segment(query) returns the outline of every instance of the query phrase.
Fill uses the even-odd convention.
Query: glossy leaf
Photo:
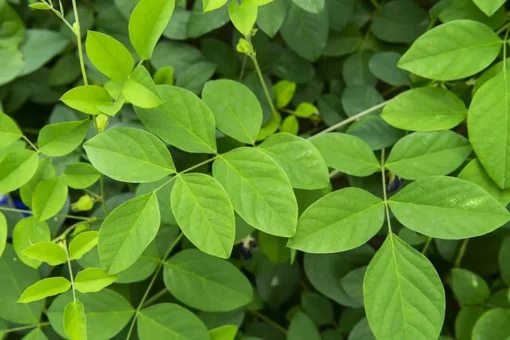
[[[88,157],[94,167],[104,174],[118,181],[139,183],[152,182],[167,176],[176,171],[170,154],[166,146],[157,138],[153,135],[145,131],[138,129],[121,127],[123,128],[111,129],[97,135],[85,143],[84,147]]]
[[[229,259],[234,242],[235,234],[235,221],[233,208],[231,203],[227,194],[219,182],[212,177],[204,174],[197,173],[180,175],[176,178],[171,197],[172,210],[179,226],[188,239],[201,250],[208,254]]]
[[[0,155],[0,192],[4,193],[8,193],[19,188],[28,182],[36,172],[38,167],[38,157],[36,152],[28,150],[20,150],[8,153],[2,157]]]
[[[118,275],[110,275],[100,268],[86,268],[76,274],[75,282],[75,286],[76,290],[82,293],[87,293],[96,292],[100,291],[111,284],[116,281]]]
[[[485,280],[478,275],[467,270],[459,268],[452,268],[451,274],[452,278],[451,284],[453,292],[457,301],[462,305],[482,305],[490,298],[490,290]]]
[[[68,106],[81,112],[92,115],[98,115],[102,113],[102,111],[98,109],[98,106],[108,106],[112,104],[112,100],[107,90],[102,87],[95,85],[82,85],[74,88],[66,92],[60,99],[63,102]]]
[[[90,123],[89,118],[82,121],[58,123],[59,124],[52,124],[44,126],[41,130],[38,137],[38,146],[41,152],[46,155],[55,157],[56,156],[63,156],[75,150],[84,140],[88,132]]]
[[[281,109],[287,106],[291,101],[294,96],[296,89],[296,83],[286,80],[281,80],[273,86],[273,90],[275,95],[275,102],[276,108]]]
[[[83,304],[78,300],[67,303],[65,308],[63,318],[64,330],[71,340],[87,340],[87,322],[86,318]]]
[[[47,263],[52,266],[54,266],[65,263],[67,261],[67,257],[65,249],[61,246],[53,242],[40,242],[34,244],[23,250],[23,254],[33,259],[42,261]]]
[[[89,187],[99,180],[101,173],[96,170],[91,164],[87,163],[80,162],[78,163],[74,163],[68,164],[65,168],[63,177],[68,186],[74,189],[84,189]]]
[[[0,148],[6,147],[23,136],[23,134],[13,119],[4,113],[0,112]]]
[[[297,222],[297,204],[289,181],[285,173],[274,160],[262,151],[252,148],[239,148],[220,156],[213,164],[213,175],[225,189],[231,200],[235,210],[247,223],[260,230],[276,236],[290,236],[294,234]]]
[[[35,301],[43,299],[47,297],[52,296],[63,293],[67,292],[71,287],[71,282],[63,277],[51,277],[49,278],[43,279],[37,282],[25,289],[18,300],[18,302],[22,303],[26,303]]]
[[[417,232],[431,237],[445,239],[463,239],[483,235],[496,229],[510,220],[508,212],[498,201],[477,185],[456,178],[439,176],[435,176],[422,179],[410,184],[389,199],[389,205],[396,218],[405,226]]]
[[[51,179],[43,180],[36,186],[32,199],[32,207],[34,215],[39,221],[44,221],[56,215],[63,208],[68,196],[68,188],[65,179],[61,177]]]
[[[385,340],[408,339],[434,339],[438,338],[442,328],[445,311],[445,294],[440,278],[432,265],[427,258],[394,235],[390,233],[382,246],[377,252],[368,267],[363,284],[364,300],[366,314],[370,327],[377,339]]]
[[[124,98],[136,106],[147,109],[154,108],[162,104],[163,102],[158,92],[158,90],[151,76],[147,70],[143,65],[138,65],[130,75],[124,84],[122,91]]]
[[[97,231],[86,231],[79,234],[74,238],[73,238],[69,244],[69,257],[73,260],[77,260],[87,253],[98,244],[98,240],[99,234]]]

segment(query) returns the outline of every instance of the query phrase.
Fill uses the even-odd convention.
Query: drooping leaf
[[[451,283],[453,292],[457,301],[462,305],[482,305],[490,298],[490,291],[488,286],[484,279],[478,275],[469,271],[469,270],[458,268],[452,268],[451,273],[452,279]]]
[[[64,332],[68,335],[70,339],[75,340],[87,340],[87,322],[83,304],[79,300],[68,302],[65,308],[63,318]]]
[[[371,148],[364,141],[357,137],[341,133],[328,133],[314,137],[310,140],[317,148],[324,158],[328,166],[351,175],[358,176],[369,176],[375,172],[380,171],[381,167]]]
[[[235,235],[235,221],[233,208],[231,203],[227,194],[219,182],[212,177],[204,174],[195,173],[197,174],[189,174],[179,175],[172,190],[171,202],[172,206],[172,210],[179,226],[188,239],[201,250],[211,255],[229,259],[233,247]]]
[[[108,92],[105,88],[95,85],[82,85],[74,88],[66,92],[60,99],[63,102],[68,106],[81,112],[92,115],[98,115],[103,112],[97,108],[101,106],[109,106],[112,104],[112,100]]]
[[[497,308],[488,311],[483,314],[478,320],[474,326],[472,333],[472,339],[488,340],[491,339],[507,339],[510,335],[510,311],[501,308]]]
[[[36,172],[38,167],[38,156],[36,152],[28,150],[20,150],[16,151],[12,151],[3,156],[0,156],[0,192],[4,193],[8,193],[19,188],[28,182]]]
[[[68,122],[46,125],[41,130],[38,137],[38,147],[43,154],[54,157],[57,156],[63,156],[73,151],[82,143],[86,136],[89,128],[90,122],[89,118],[82,121]]]
[[[163,101],[160,96],[157,88],[150,74],[143,65],[138,65],[130,75],[124,84],[122,91],[123,97],[135,106],[148,109],[157,107],[163,103]]]
[[[75,282],[75,286],[76,290],[82,293],[87,293],[96,292],[100,291],[114,282],[115,282],[118,277],[117,275],[110,275],[100,268],[86,268],[76,274]]]
[[[400,60],[398,65],[402,68],[423,77],[439,80],[453,80],[468,77],[486,68],[498,55],[502,42],[492,29],[478,22],[469,20],[455,20],[441,25],[429,31],[418,38]],[[471,58],[464,58],[467,54]]]
[[[416,181],[410,184],[389,199],[389,205],[396,218],[405,226],[417,232],[431,237],[443,239],[463,239],[483,235],[496,229],[510,220],[509,214],[503,206],[487,192],[475,184],[462,180],[450,177],[438,176],[433,176]]]
[[[61,246],[53,242],[44,242],[36,243],[23,250],[23,254],[33,259],[45,262],[53,266],[65,263],[67,260],[65,249]]]
[[[44,221],[56,215],[63,207],[68,197],[68,188],[64,177],[58,177],[52,179],[42,180],[35,188],[32,200],[32,207],[34,216],[40,221]]]
[[[52,296],[63,293],[67,292],[71,287],[71,282],[63,277],[52,277],[44,279],[37,282],[25,289],[18,300],[18,302],[23,303],[27,303],[43,299],[47,297]]]
[[[69,255],[70,259],[75,260],[79,259],[93,248],[98,244],[98,240],[99,234],[97,231],[86,231],[79,234],[74,238],[73,238],[69,244]]]
[[[312,321],[309,316],[299,311],[297,311],[294,315],[291,321],[288,332],[287,339],[290,340],[303,340],[307,339],[312,340],[321,340],[321,337],[316,327]]]
[[[164,279],[165,285],[172,295],[182,302],[189,306],[203,311],[220,312],[230,311],[243,306],[251,302],[253,295],[252,288],[246,277],[233,265],[227,261],[207,255],[197,250],[187,249],[175,255],[165,262],[164,275]]]
[[[310,253],[334,253],[349,250],[361,246],[376,234],[382,226],[384,221],[384,205],[381,199],[365,191],[357,188],[345,188],[328,194],[311,205],[300,217],[295,235],[288,242],[289,247]]]
[[[209,338],[206,327],[198,317],[187,309],[176,304],[166,303],[161,303],[141,310],[137,320],[138,335],[140,340],[161,339],[175,340],[184,339],[196,340]]]
[[[101,262],[101,266],[107,270],[109,274],[114,274],[118,273],[132,265],[140,256],[157,234],[160,224],[160,216],[157,196],[152,192],[147,194],[134,198],[122,204],[110,213],[103,222],[99,231],[98,249]]]
[[[23,134],[13,119],[4,113],[0,112],[0,149],[9,146],[13,142],[17,140],[23,136]]]
[[[68,186],[74,189],[84,189],[89,187],[95,183],[101,177],[101,173],[96,170],[91,164],[82,162],[67,164],[65,168],[63,176]]]
[[[152,182],[167,176],[175,171],[175,167],[171,156],[166,146],[157,138],[153,135],[145,131],[138,129],[122,127],[108,130],[95,136],[84,144],[84,147],[88,157],[94,167],[107,176],[119,181],[139,183]]]
[[[412,339],[434,339],[438,338],[442,328],[445,312],[445,293],[440,279],[433,266],[426,257],[404,242],[391,232],[387,237],[383,245],[377,252],[368,267],[363,284],[364,302],[367,317],[370,327],[377,339],[383,340]]]
[[[228,194],[236,212],[249,224],[258,229],[272,235],[286,237],[294,235],[297,222],[297,204],[289,181],[285,173],[274,160],[262,151],[252,148],[238,148],[220,156],[213,164],[213,175],[221,184]]]
[[[164,103],[157,108],[151,109],[136,108],[136,113],[145,126],[168,143],[186,152],[205,153],[216,153],[215,124],[215,120],[212,112],[203,101],[190,91],[177,87],[166,85],[157,85],[159,92]]]
[[[256,21],[258,8],[257,5],[243,2],[244,3],[239,4],[235,1],[231,1],[228,7],[229,16],[233,24],[239,32],[245,36],[249,36],[254,25]]]
[[[155,46],[169,22],[175,7],[175,0],[140,0],[134,9],[130,17],[129,24],[129,36],[131,43],[141,60],[146,60],[150,59],[154,50]]]

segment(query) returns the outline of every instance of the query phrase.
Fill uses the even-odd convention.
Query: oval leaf
[[[60,123],[47,125],[42,128],[39,134],[37,143],[40,150],[43,154],[54,157],[59,156],[63,156],[75,150],[84,140],[88,132],[90,123],[89,118],[82,121]]]
[[[96,292],[100,291],[111,284],[116,281],[118,275],[110,275],[100,268],[87,268],[77,273],[75,280],[75,286],[76,290],[82,293],[87,293]]]
[[[495,339],[508,339],[510,336],[510,311],[507,309],[498,308],[487,311],[483,314],[478,320],[474,326],[472,333],[472,339],[488,340]]]
[[[18,150],[16,151],[12,151],[3,156],[0,156],[0,192],[6,194],[19,188],[25,184],[33,177],[37,170],[38,166],[38,156],[36,152],[28,150]]]
[[[54,266],[65,263],[67,261],[67,257],[65,249],[61,246],[55,243],[51,242],[41,242],[34,244],[23,250],[24,255],[28,256],[28,257],[33,259],[42,261]]]
[[[89,187],[95,183],[101,177],[101,173],[96,170],[91,164],[79,162],[77,163],[67,164],[64,171],[64,178],[68,186],[74,189],[84,189]]]
[[[62,177],[58,177],[53,179],[41,180],[35,188],[32,200],[32,207],[35,217],[40,221],[44,221],[56,215],[63,207],[68,197],[68,188],[64,178]]]
[[[71,340],[87,340],[87,323],[83,304],[79,300],[68,303],[65,308],[63,318],[64,330]]]
[[[99,232],[95,231],[87,231],[79,234],[69,243],[69,255],[70,259],[75,260],[79,259],[93,248],[98,244],[98,240]]]
[[[23,136],[23,134],[13,119],[4,113],[0,112],[0,148],[6,147],[15,141]]]
[[[95,85],[82,85],[74,88],[66,92],[60,99],[63,102],[70,107],[84,113],[92,115],[98,115],[102,113],[98,108],[98,106],[108,106],[112,105],[112,100],[107,90],[102,87]]]
[[[47,297],[52,296],[63,293],[67,292],[71,287],[71,282],[63,277],[50,277],[39,281],[24,290],[24,291],[18,300],[18,302],[22,303],[26,303],[35,301],[43,299]]]
[[[138,65],[124,84],[122,91],[122,93],[126,99],[134,105],[143,108],[147,108],[147,109],[156,107],[163,103],[163,100],[161,99],[156,86],[150,74],[143,65]]]

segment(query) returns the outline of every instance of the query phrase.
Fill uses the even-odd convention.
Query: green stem
[[[254,52],[253,45],[251,45],[251,50],[252,52],[248,55],[252,61],[254,65],[257,74],[264,92],[269,105],[273,115],[278,117],[278,112],[275,107],[272,99],[268,89],[262,72],[259,65],[256,57],[256,53]],[[251,44],[251,41],[248,42]]]
[[[421,253],[425,255],[433,239],[432,237],[427,237],[427,241],[425,243],[424,247],[422,249]]]
[[[54,216],[61,217],[63,217],[77,220],[86,221],[88,222],[98,220],[95,218],[72,215],[70,215],[58,214]],[[0,207],[0,211],[14,212],[21,213],[28,213],[32,214],[34,213],[30,210],[25,210],[12,208],[4,207]]]
[[[276,329],[277,329],[281,332],[286,335],[287,334],[287,330],[283,327],[263,314],[257,311],[252,310],[248,310],[248,312],[257,318],[264,321],[275,328]]]
[[[183,174],[193,170],[209,163],[215,160],[218,156],[214,156],[214,157],[208,159],[191,167],[180,172],[180,174]]]
[[[510,22],[507,23],[498,30],[496,32],[497,35],[501,34],[503,32],[510,27]],[[505,40],[506,42],[506,39]]]
[[[380,5],[377,1],[378,0],[371,0],[372,5],[377,9],[380,9],[381,6]]]
[[[38,153],[40,153],[40,151],[27,137],[23,135],[23,137],[22,137],[34,150]]]
[[[74,277],[71,264],[71,260],[69,254],[66,241],[64,238],[63,242],[62,240],[66,254],[68,267],[70,278],[72,291],[73,297],[73,301],[76,302],[76,293],[75,288]]]
[[[177,237],[171,245],[166,254],[162,257],[162,261],[158,265],[148,286],[135,312],[132,321],[127,335],[126,340],[130,339],[138,314],[142,308],[152,288],[164,264],[165,259],[169,256],[172,251],[177,245],[183,236],[182,232]]]
[[[466,251],[469,239],[464,239],[462,242],[454,262],[454,266],[457,268],[461,266],[462,259]]]
[[[48,322],[41,322],[41,323],[23,326],[13,328],[2,330],[1,329],[0,334],[6,334],[12,332],[20,331],[38,327],[42,327],[47,326],[51,323]]]
[[[142,307],[145,307],[152,304],[152,303],[156,301],[163,296],[168,293],[168,290],[165,288],[164,288],[150,298],[146,300]]]
[[[392,232],[390,217],[388,200],[387,195],[386,180],[385,173],[384,168],[385,170],[385,151],[384,147],[381,151],[381,167],[383,195],[384,202],[389,233],[391,234]]]
[[[104,177],[105,176],[101,175],[99,180],[100,186],[100,194],[101,204],[104,212],[105,218],[108,214],[108,209],[106,203],[105,193],[104,186]]]
[[[241,82],[243,80],[246,68],[247,60],[247,55],[244,55],[243,58],[243,60],[239,76],[238,81]]]
[[[75,21],[76,25],[74,30],[73,31],[75,34],[77,41],[79,57],[80,64],[84,85],[88,85],[88,79],[86,73],[84,62],[83,51],[82,46],[81,31],[79,17],[77,9],[76,0],[72,0],[72,3],[75,17]]]

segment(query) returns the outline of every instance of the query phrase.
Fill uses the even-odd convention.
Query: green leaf
[[[475,93],[469,109],[468,120],[468,128],[470,141],[479,160],[489,175],[499,187],[505,189],[510,187],[510,181],[506,181],[510,174],[510,167],[507,153],[510,148],[510,144],[507,140],[510,131],[506,125],[501,123],[507,120],[509,116],[510,106],[510,96],[505,89],[509,86],[510,82],[507,78],[507,72],[505,68],[503,71],[488,81]]]
[[[266,34],[272,38],[277,34],[285,20],[287,14],[288,8],[291,2],[288,0],[273,0],[273,1],[265,5],[258,8],[257,20],[256,22],[258,27]]]
[[[490,290],[485,280],[478,275],[467,270],[459,268],[452,268],[451,273],[452,277],[451,286],[456,300],[462,305],[482,305],[490,298]]]
[[[22,201],[26,206],[31,207],[33,195],[36,187],[40,182],[41,180],[50,179],[55,177],[55,171],[54,167],[50,158],[40,158],[38,166],[36,173],[32,177],[29,182],[28,182],[20,188],[20,194]]]
[[[427,12],[419,3],[412,1],[393,1],[384,4],[376,13],[373,19],[371,27],[371,31],[375,36],[383,41],[395,43],[412,43],[427,30],[430,20]]]
[[[0,85],[6,84],[15,79],[23,68],[24,64],[23,55],[18,49],[17,46],[9,46],[9,45],[4,48],[0,49],[0,58],[2,61],[2,65],[0,68]],[[4,8],[10,8],[8,5]]]
[[[11,245],[7,243],[3,256],[0,257],[0,301],[2,308],[0,308],[0,317],[6,321],[18,324],[35,324],[39,323],[44,306],[44,301],[40,301],[28,304],[21,304],[16,302],[23,291],[32,284],[40,279],[40,275],[38,271],[25,265],[17,256]]]
[[[124,297],[118,293],[109,289],[105,289],[99,292],[82,294],[78,292],[76,294],[77,299],[83,304],[87,323],[87,331],[88,339],[111,339],[123,329],[129,321],[134,313],[134,309]],[[66,306],[73,301],[73,296],[71,292],[59,296],[54,300],[46,313],[53,329],[62,337],[66,337],[63,321],[63,317]]]
[[[215,120],[212,112],[203,101],[190,91],[177,87],[166,85],[157,86],[164,103],[157,108],[151,109],[135,108],[137,115],[146,127],[165,141],[170,144],[186,152],[203,153],[216,153],[215,124]]]
[[[98,243],[99,232],[95,231],[86,231],[77,235],[69,244],[69,257],[73,260],[77,260],[83,257],[87,253],[95,247]]]
[[[67,85],[72,83],[78,79],[81,75],[80,63],[77,55],[73,54],[65,54],[58,59],[53,66],[48,76],[48,85],[53,86],[58,86]]]
[[[231,20],[236,29],[245,36],[249,36],[254,25],[256,21],[258,8],[256,5],[243,3],[240,5],[235,1],[231,1],[228,7],[228,13]]]
[[[501,273],[501,277],[505,283],[509,284],[510,282],[510,264],[508,260],[510,257],[510,238],[505,238],[502,243],[499,251],[498,258],[499,268]]]
[[[396,52],[388,51],[378,53],[372,56],[369,61],[369,68],[372,74],[384,82],[394,86],[402,86],[408,84],[410,81],[410,76],[409,72],[399,69],[397,66],[398,61],[402,56]]]
[[[404,136],[404,132],[393,127],[386,123],[378,114],[374,115],[367,115],[354,122],[346,131],[347,134],[360,138],[368,144],[372,150],[379,150],[394,145],[398,140]]]
[[[328,35],[328,14],[326,10],[318,14],[311,13],[303,9],[292,3],[286,18],[280,30],[280,34],[287,45],[300,56],[305,59],[311,61],[316,61],[321,55],[326,43]]]
[[[388,124],[401,129],[413,131],[428,131],[445,130],[450,129],[456,126],[466,119],[467,111],[464,102],[451,92],[441,88],[423,87],[406,91],[400,94],[389,102],[384,108],[381,116]]]
[[[157,88],[147,69],[142,65],[138,65],[131,74],[128,80],[124,84],[122,91],[124,98],[136,106],[148,109],[157,107],[163,103],[163,101],[160,96]]]
[[[306,290],[302,292],[301,299],[301,305],[302,309],[314,322],[318,326],[323,326],[328,325],[334,322],[333,306],[328,298],[318,293]]]
[[[476,306],[472,307],[462,307],[457,315],[455,319],[455,331],[456,339],[463,340],[468,340],[472,338],[472,331],[474,326],[476,322],[482,315],[485,311],[485,308],[481,306]]]
[[[492,63],[499,53],[502,42],[498,35],[494,33],[492,29],[478,22],[467,20],[455,20],[441,25],[429,31],[418,38],[400,60],[398,66],[404,69],[423,77],[438,80],[453,80],[468,77],[484,69]],[[470,58],[464,58],[467,54]]]
[[[48,339],[45,334],[42,330],[41,328],[35,328],[22,338],[22,340],[48,340]]]
[[[297,135],[299,132],[299,122],[295,115],[288,115],[283,121],[279,129],[281,132],[288,133],[293,135]]]
[[[98,249],[101,262],[101,266],[107,270],[109,274],[116,274],[126,269],[136,261],[154,238],[159,230],[160,222],[160,214],[156,194],[152,192],[147,194],[134,198],[122,204],[110,213],[103,222],[99,231],[99,236]]]
[[[381,170],[380,164],[369,145],[367,145],[364,141],[357,137],[341,133],[329,133],[316,136],[310,140],[320,152],[324,158],[328,166],[350,175],[365,177]]]
[[[65,168],[63,176],[68,186],[74,189],[84,189],[89,187],[99,180],[101,173],[96,170],[91,164],[87,163],[80,162],[76,163],[67,164]]]
[[[427,132],[416,132],[408,135],[398,141],[392,149],[385,163],[385,167],[400,177],[412,180],[438,175],[446,175],[457,169],[466,159],[470,154],[472,150],[469,141],[462,136],[452,131],[448,130],[447,131]]]
[[[472,333],[472,339],[488,340],[493,339],[507,339],[510,335],[510,311],[506,309],[498,308],[487,311],[483,314],[478,320],[474,326]]]
[[[111,129],[97,135],[85,143],[84,147],[88,157],[93,166],[102,173],[118,181],[134,183],[143,183],[156,181],[175,172],[175,167],[171,156],[165,144],[153,135],[140,129],[122,127],[120,128]]]
[[[246,144],[254,144],[262,123],[262,109],[257,98],[249,88],[238,82],[225,79],[207,82],[202,93],[202,99],[209,107],[214,115],[218,129],[227,135]]]
[[[211,340],[234,340],[238,331],[238,327],[234,325],[222,325],[224,326],[217,327],[213,329],[209,330],[209,335]]]
[[[221,155],[213,164],[213,175],[221,184],[228,194],[236,212],[249,224],[258,229],[272,235],[286,237],[292,236],[295,232],[297,221],[297,203],[290,183],[285,173],[275,161],[261,150],[242,147]]]
[[[286,80],[281,80],[273,86],[273,90],[275,95],[275,104],[277,109],[281,109],[287,106],[291,101],[294,96],[297,87],[296,83]]]
[[[271,136],[259,145],[259,149],[263,151],[277,162],[280,167],[284,170],[293,188],[305,189],[310,190],[324,188],[329,184],[329,178],[328,169],[326,163],[319,152],[310,141],[297,136],[285,133],[279,133]]]
[[[68,335],[70,339],[75,340],[87,340],[87,322],[84,307],[81,301],[77,300],[68,303],[65,308],[63,318],[64,330],[67,336]]]
[[[450,0],[448,6],[441,11],[440,10],[438,17],[443,22],[448,22],[456,20],[465,19],[476,21],[486,25],[492,29],[495,30],[504,25],[506,21],[506,12],[504,8],[495,11],[493,15],[488,16],[481,10],[477,6],[473,0]],[[492,3],[495,3],[500,0],[496,0]]]
[[[12,234],[13,240],[13,245],[17,255],[23,263],[33,268],[39,268],[41,261],[32,259],[23,254],[23,250],[36,243],[50,241],[51,239],[50,231],[47,223],[38,221],[32,216],[20,220],[15,226]]]
[[[226,5],[217,10],[205,13],[203,11],[203,4],[202,0],[194,1],[191,14],[187,26],[187,34],[188,38],[197,38],[222,26],[229,22],[229,18],[227,9]]]
[[[23,134],[13,119],[4,113],[0,112],[0,149],[8,146],[15,141],[23,137]]]
[[[232,264],[225,260],[220,259],[205,254],[197,250],[187,249],[175,255],[165,262],[164,273],[164,279],[165,285],[170,292],[176,299],[189,306],[203,311],[218,312],[230,311],[243,306],[251,302],[253,295],[252,288],[247,278]]]
[[[19,150],[15,151],[12,151],[3,156],[0,156],[0,192],[4,193],[8,193],[19,188],[28,182],[36,172],[38,167],[38,156],[36,152],[28,150]]]
[[[68,188],[64,178],[62,177],[58,177],[53,179],[41,180],[35,188],[32,200],[32,205],[33,213],[39,221],[44,221],[56,215],[63,207],[68,197]]]
[[[166,303],[161,303],[141,310],[138,316],[137,325],[139,340],[164,339],[172,340],[189,339],[209,339],[206,326],[197,316],[185,308],[176,304]]]
[[[348,89],[355,86],[361,86],[365,85],[373,88],[377,82],[377,78],[370,72],[369,65],[370,60],[375,53],[371,51],[365,50],[353,54],[347,57],[342,65],[343,77]]]
[[[285,238],[278,237],[261,232],[257,232],[257,242],[260,249],[272,262],[277,263],[284,263],[289,261],[290,257],[290,249],[286,248],[287,239]]]
[[[438,338],[442,328],[445,312],[445,294],[440,278],[432,265],[427,258],[394,235],[391,232],[368,266],[363,285],[364,299],[366,314],[370,327],[377,339],[383,340],[414,339],[434,339]]]
[[[88,293],[101,291],[101,290],[115,282],[118,277],[117,275],[110,275],[100,268],[87,268],[77,273],[75,280],[75,286],[76,290],[82,293]]]
[[[490,17],[491,16],[500,8],[504,5],[505,1],[506,0],[473,0],[473,1],[486,15]]]
[[[123,44],[114,38],[104,33],[92,31],[87,32],[86,49],[87,55],[94,66],[102,73],[113,80],[125,80],[130,75],[134,65],[134,60],[131,54]]]
[[[175,5],[175,0],[140,0],[134,9],[129,20],[129,36],[131,43],[142,61],[150,59],[157,43],[163,32],[170,21]]]
[[[235,232],[235,219],[232,205],[227,194],[219,182],[210,176],[203,174],[195,173],[197,174],[186,174],[177,176],[175,184],[172,191],[171,197],[172,209],[178,224],[185,235],[197,248],[208,254],[229,259],[234,244]]]
[[[389,205],[396,218],[405,226],[417,232],[431,237],[443,239],[463,239],[483,235],[498,228],[510,220],[508,211],[495,199],[479,186],[456,178],[440,176],[435,176],[418,180],[410,184],[389,199]]]
[[[43,279],[37,282],[25,289],[18,300],[19,303],[26,303],[35,301],[43,299],[47,297],[56,295],[67,292],[71,287],[71,282],[63,277],[51,277],[49,278]]]
[[[23,250],[23,254],[30,258],[44,262],[45,262],[52,266],[56,266],[64,263],[67,261],[67,257],[65,249],[61,246],[53,242],[49,242],[44,242],[36,243]]]
[[[294,112],[294,114],[298,117],[305,118],[309,118],[319,113],[319,111],[317,107],[310,103],[305,102],[301,102],[296,108]]]
[[[324,9],[325,5],[325,1],[323,0],[292,0],[293,3],[308,12],[312,13],[317,14],[321,13]]]
[[[23,76],[31,73],[37,70],[61,52],[68,44],[67,38],[55,31],[40,29],[30,29],[27,30],[25,39],[20,47],[20,51],[23,55],[24,60],[24,64],[23,68],[18,76]]]
[[[50,124],[43,127],[40,132],[38,138],[38,146],[42,154],[54,157],[63,156],[70,153],[80,146],[87,134],[89,129],[90,122],[89,118],[82,121],[64,122],[65,123]]]
[[[29,7],[33,9],[40,10],[49,10],[52,8],[46,3],[37,2],[35,3],[29,4]]]
[[[198,95],[202,90],[206,82],[211,79],[216,70],[217,66],[215,63],[207,62],[199,62],[194,64],[189,67],[184,71],[177,76],[176,86],[186,89]]]
[[[7,221],[5,215],[0,212],[0,259],[4,252],[6,245],[8,233],[8,228]]]
[[[74,88],[66,92],[60,99],[63,102],[70,107],[84,113],[92,115],[98,115],[102,113],[98,108],[100,106],[107,106],[112,104],[112,100],[107,90],[102,87],[95,85],[82,85]]]
[[[204,0],[203,3],[203,9],[204,13],[207,12],[213,11],[222,7],[227,3],[227,0]]]
[[[330,193],[309,206],[299,219],[296,234],[287,242],[289,247],[309,253],[332,253],[346,251],[360,246],[373,237],[380,229],[384,222],[384,205],[381,199],[363,190],[356,188],[346,188]]]

